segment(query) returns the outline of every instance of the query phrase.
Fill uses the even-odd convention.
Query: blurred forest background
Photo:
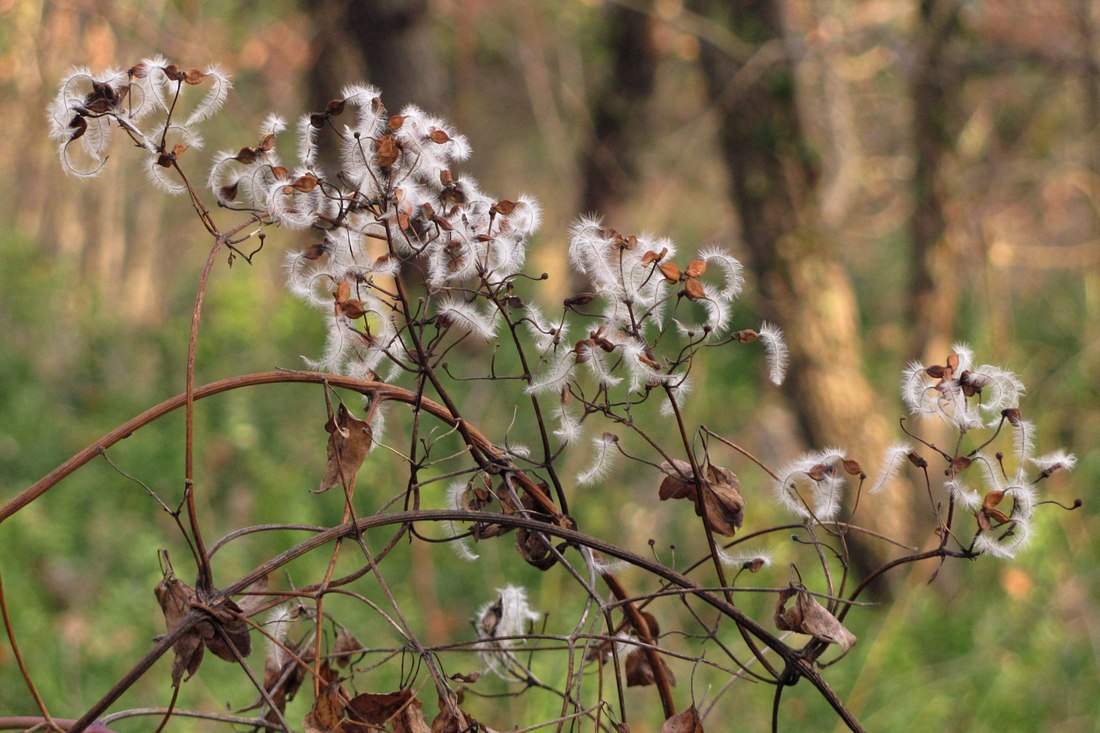
[[[207,148],[185,162],[200,180],[209,152],[253,143],[256,127],[269,110],[292,119],[361,79],[379,86],[391,111],[411,101],[454,122],[475,151],[463,168],[499,197],[535,194],[546,212],[529,269],[551,273],[548,299],[576,291],[565,270],[566,228],[577,214],[597,210],[615,228],[670,236],[685,250],[720,242],[744,261],[752,277],[734,322],[777,321],[788,333],[794,363],[783,389],[764,389],[756,360],[711,356],[697,382],[691,417],[729,435],[775,464],[807,446],[844,445],[871,471],[903,411],[895,384],[912,357],[942,363],[954,339],[970,342],[979,359],[1018,371],[1030,389],[1022,408],[1040,426],[1040,452],[1063,446],[1079,455],[1078,471],[1048,483],[1053,499],[1085,499],[1083,511],[1040,511],[1036,538],[1016,562],[986,560],[945,571],[930,587],[925,566],[894,583],[892,602],[851,616],[860,643],[829,677],[870,731],[1100,731],[1100,520],[1094,510],[1100,460],[1100,4],[1087,0],[441,0],[202,2],[195,0],[0,0],[0,222],[0,500],[9,498],[113,426],[182,389],[191,303],[207,245],[185,202],[156,192],[118,144],[103,179],[88,184],[64,176],[46,135],[45,110],[61,74],[74,65],[124,67],[156,52],[185,67],[218,62],[235,80],[227,109],[205,125]],[[184,558],[170,523],[138,487],[97,461],[0,527],[0,567],[22,647],[54,715],[78,714],[126,670],[163,626],[151,589],[160,578],[155,550],[168,542]],[[290,505],[299,521],[334,521],[340,506],[307,496],[323,463],[324,407],[315,390],[238,393],[200,405],[199,472],[213,488],[203,500],[226,527],[284,519]],[[301,363],[298,354],[319,354],[324,334],[313,312],[285,295],[281,253],[307,244],[309,235],[274,231],[253,266],[220,267],[210,288],[197,381]],[[142,431],[110,453],[125,470],[172,493],[182,484],[182,415]],[[408,590],[431,633],[443,638],[467,626],[473,609],[452,601],[464,585],[428,554],[414,558],[424,583]],[[585,527],[651,528],[655,486],[636,488],[624,482],[599,488],[602,503]],[[795,690],[782,718],[790,730],[831,730],[836,720],[810,690]],[[7,646],[0,644],[0,712],[35,712]],[[878,525],[918,545],[932,540],[929,525],[898,496]],[[194,705],[225,705],[218,669],[210,664],[184,688]],[[770,698],[748,689],[740,729],[766,730]],[[131,699],[167,699],[167,670],[144,679]],[[742,479],[749,503],[769,491],[761,473],[745,468]],[[532,589],[536,609],[559,591],[550,583]]]

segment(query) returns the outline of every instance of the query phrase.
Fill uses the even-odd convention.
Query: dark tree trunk
[[[834,239],[824,231],[816,208],[815,189],[819,174],[800,123],[794,62],[789,52],[766,54],[778,59],[761,73],[741,74],[745,64],[704,43],[701,56],[710,98],[720,111],[721,150],[730,173],[731,197],[740,220],[742,240],[748,253],[748,264],[758,280],[760,313],[785,328],[792,362],[786,391],[807,443],[814,446],[842,445],[867,468],[877,464],[890,435],[881,407],[864,374],[857,305],[850,279],[833,250]],[[779,4],[774,0],[702,0],[696,7],[756,47],[782,48],[785,36]],[[875,497],[879,510],[856,519],[899,539],[911,540],[907,512],[882,510],[884,501],[908,501],[899,494]],[[883,543],[860,543],[861,569],[874,568],[887,554]]]
[[[910,240],[910,280],[907,313],[911,333],[910,354],[941,360],[954,331],[959,299],[953,253],[947,235],[945,205],[947,198],[943,173],[945,161],[952,151],[954,136],[949,118],[953,96],[946,69],[945,56],[958,22],[959,4],[958,0],[919,0],[920,24],[915,33],[914,66],[909,86],[913,110],[914,170],[911,185],[913,208],[908,225]]]
[[[581,171],[583,183],[580,205],[582,211],[612,215],[615,208],[628,198],[633,189],[637,171],[638,131],[644,127],[647,104],[653,90],[658,56],[652,44],[650,2],[645,2],[640,9],[613,4],[603,10],[606,42],[613,56],[611,68],[597,89],[591,93],[592,136],[582,151]]]
[[[349,81],[360,80],[368,81],[381,89],[386,107],[395,112],[410,103],[416,104],[433,114],[445,114],[450,100],[447,74],[441,62],[438,45],[433,37],[427,0],[315,0],[307,4],[316,25],[318,54],[311,80],[315,107],[328,101],[339,87]]]

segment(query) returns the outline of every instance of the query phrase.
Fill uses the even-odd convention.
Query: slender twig
[[[59,731],[63,729],[51,716],[33,681],[20,650],[17,642],[13,624],[10,617],[3,585],[3,576],[0,572],[0,612],[2,612],[3,622],[8,638],[9,643],[21,674],[34,701],[46,723],[51,729]]]

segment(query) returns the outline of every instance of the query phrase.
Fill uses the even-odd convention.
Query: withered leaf
[[[523,559],[529,564],[541,570],[547,570],[556,563],[557,557],[547,536],[540,532],[529,530],[525,528],[516,528],[516,544],[517,550]],[[528,511],[529,515],[550,523],[550,518],[540,506],[527,493],[520,497],[521,506]],[[540,485],[545,490],[545,485]]]
[[[413,698],[408,704],[401,708],[391,721],[394,733],[431,733],[431,728],[424,716],[421,703]]]
[[[724,536],[733,536],[743,521],[744,500],[740,492],[739,480],[733,472],[723,467],[708,465],[704,472],[703,509],[708,523],[713,531]],[[697,492],[690,463],[675,459],[672,464],[663,461],[660,467],[667,475],[659,488],[659,498],[663,500],[684,498],[695,501]],[[698,505],[695,510],[698,516]]]
[[[306,733],[348,733],[348,729],[344,724],[345,710],[348,699],[347,693],[339,681],[339,674],[326,662],[321,665],[319,672],[322,683],[311,710],[305,717],[304,722]]]
[[[190,611],[193,604],[197,602],[197,595],[193,588],[179,580],[171,569],[171,565],[167,564],[163,578],[154,589],[155,595],[165,617],[166,630],[170,633],[180,624]],[[173,644],[174,660],[171,673],[173,686],[179,686],[185,672],[188,680],[197,672],[204,654],[204,643],[201,632],[196,624]],[[167,563],[167,553],[161,555]]]
[[[857,638],[830,613],[810,594],[804,590],[790,588],[780,593],[775,612],[774,619],[777,628],[810,635],[824,642],[836,644],[846,652],[856,643]],[[796,596],[796,602],[788,609],[785,605],[792,596]]]
[[[675,714],[667,719],[662,726],[661,733],[705,733],[695,707],[693,706],[682,712]]]
[[[652,667],[648,656],[643,649],[637,648],[627,654],[624,665],[628,687],[633,686],[650,686],[656,684],[656,675]],[[675,684],[675,677],[663,657],[657,656],[658,662],[671,686]]]
[[[244,619],[242,609],[231,599],[227,598],[217,605],[205,607],[214,614],[198,622],[174,643],[173,650],[175,655],[172,670],[173,685],[178,687],[186,671],[188,680],[196,673],[202,661],[205,648],[221,658],[231,662],[250,655],[251,649],[250,627]],[[167,631],[172,632],[189,614],[200,601],[194,588],[178,579],[165,551],[161,555],[164,571],[162,579],[155,588],[154,592],[165,618]]]
[[[346,710],[349,719],[357,723],[364,723],[369,725],[380,726],[392,717],[413,699],[413,693],[411,689],[405,688],[395,692],[387,693],[362,693],[354,697],[347,703]]]
[[[430,729],[431,733],[464,733],[479,730],[479,724],[468,716],[457,705],[449,706],[445,700],[439,699],[439,712],[432,722]]]
[[[326,423],[325,428],[329,435],[327,450],[328,460],[323,478],[314,493],[319,493],[342,484],[345,479],[351,485],[372,444],[372,431],[369,423],[356,417],[341,403],[335,415]]]
[[[243,617],[243,612],[239,605],[231,599],[226,598],[222,603],[215,607],[216,621],[221,630],[211,629],[214,633],[207,638],[206,644],[210,651],[220,658],[226,661],[237,661],[238,657],[247,657],[251,652],[251,646],[250,627]],[[204,628],[201,623],[200,629]]]

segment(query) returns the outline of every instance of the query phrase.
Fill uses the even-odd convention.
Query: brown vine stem
[[[52,718],[31,677],[17,643],[13,625],[9,613],[3,586],[3,577],[0,573],[0,612],[12,651],[18,666],[29,691],[41,713],[46,725],[53,730],[62,730],[61,726]]]
[[[232,377],[195,388],[192,395],[194,401],[236,389],[267,384],[290,383],[328,384],[372,395],[382,401],[390,400],[413,405],[418,398],[422,408],[437,418],[453,425],[455,420],[447,408],[410,390],[381,382],[356,379],[339,375],[304,371],[270,371]],[[98,455],[100,451],[111,447],[141,428],[187,404],[187,393],[170,398],[145,411],[119,426],[67,460],[34,484],[0,506],[0,524],[24,508],[65,478]],[[557,508],[539,485],[522,472],[516,472],[515,478],[543,509],[558,517]],[[487,438],[470,425],[465,425],[469,438],[482,450],[491,450],[494,446]]]
[[[213,581],[209,558],[202,538],[198,522],[194,498],[194,431],[195,371],[198,334],[205,293],[216,256],[223,244],[223,236],[219,234],[215,238],[215,242],[209,253],[201,275],[193,309],[186,366],[185,403],[185,498],[198,569],[196,590],[203,598],[213,590]]]
[[[506,460],[502,452],[473,426],[455,418],[450,410],[414,391],[380,382],[355,379],[339,375],[314,372],[272,371],[229,378],[200,387],[165,401],[123,424],[77,454],[27,489],[0,507],[0,523],[12,516],[104,450],[130,435],[138,429],[181,407],[203,398],[235,389],[264,384],[287,383],[313,383],[346,388],[374,396],[379,402],[390,400],[412,405],[416,404],[433,416],[453,426],[461,425],[469,442],[481,452],[502,462]],[[558,521],[568,523],[543,489],[522,471],[515,471],[513,477],[539,505]],[[655,670],[660,668],[654,651],[648,650],[648,655]],[[635,624],[640,635],[647,641],[647,626]],[[671,692],[667,690],[662,694],[662,701],[671,703]],[[540,521],[537,528],[543,529],[552,526]],[[668,716],[673,714],[674,708],[667,709]],[[204,549],[200,555],[207,557]]]

